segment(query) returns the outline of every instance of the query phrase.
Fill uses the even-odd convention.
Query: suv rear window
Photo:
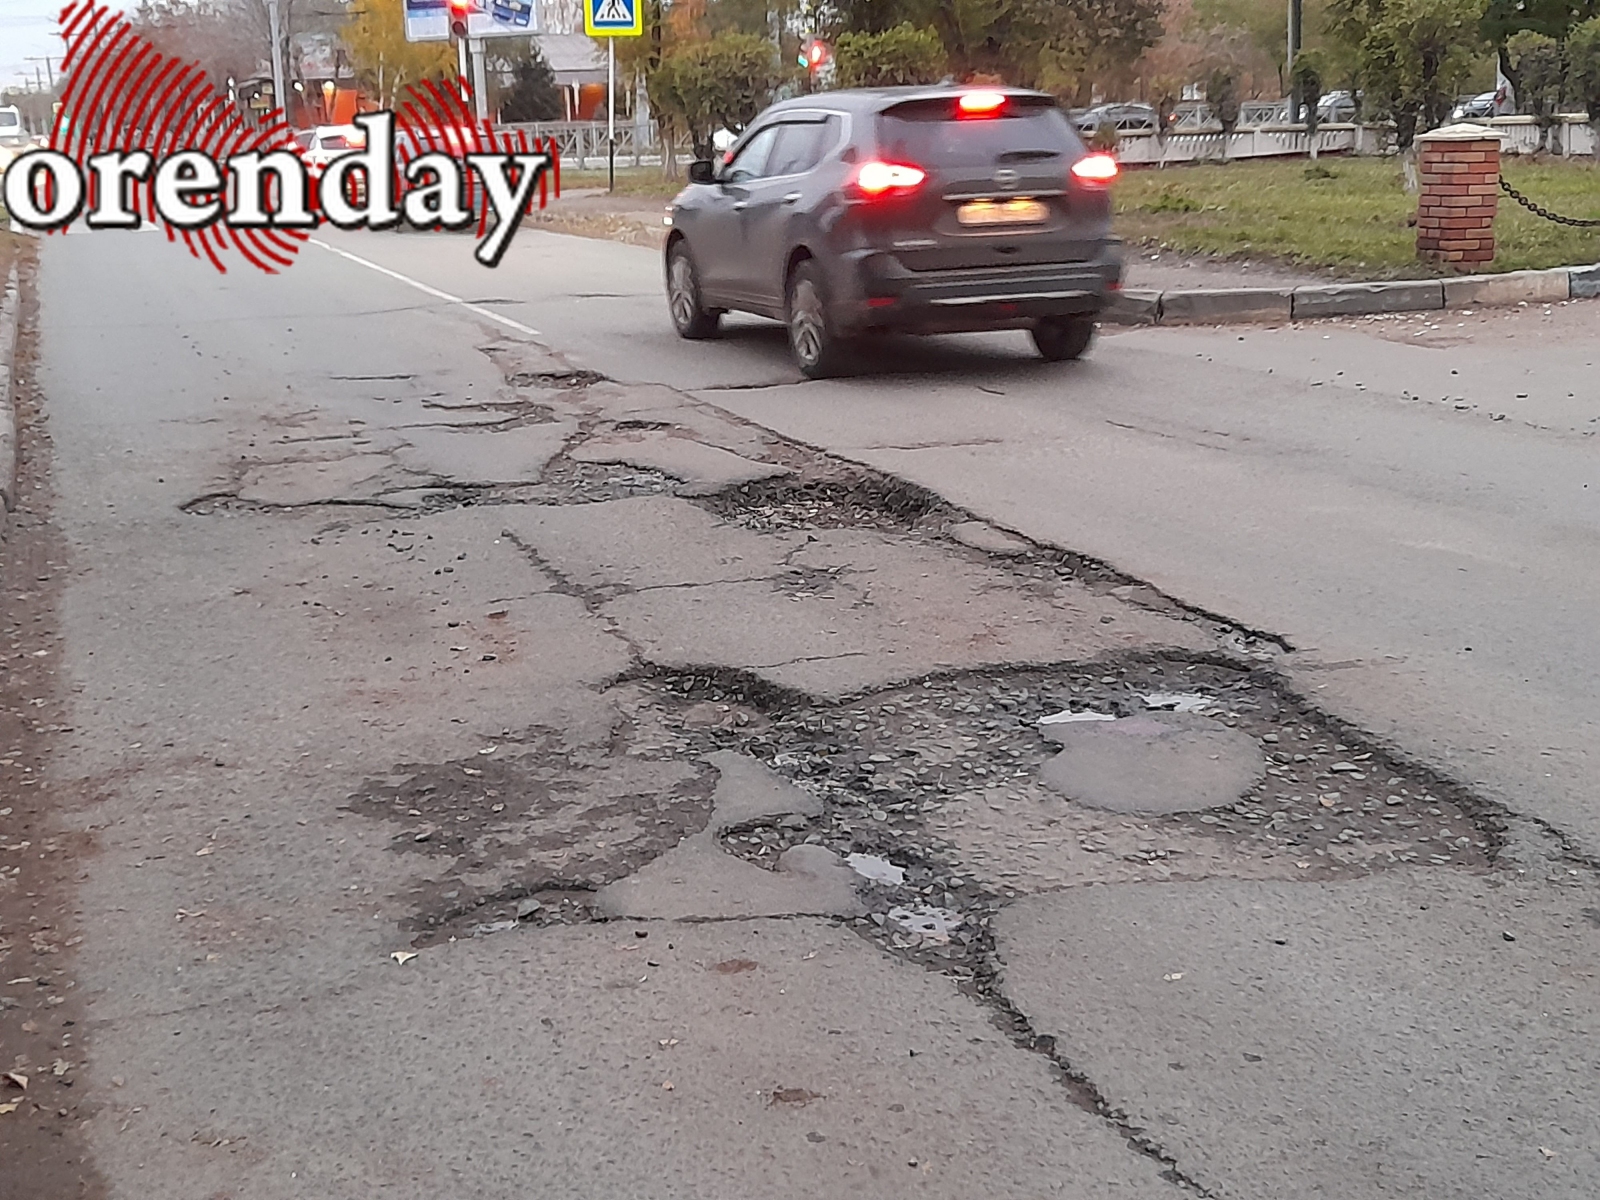
[[[958,117],[956,94],[947,99],[921,100],[896,106],[879,116],[879,140],[884,156],[929,169],[991,166],[1000,154],[1015,154],[1021,157],[1074,156],[1082,147],[1067,117],[1045,97],[1010,97],[1000,114],[992,117]]]

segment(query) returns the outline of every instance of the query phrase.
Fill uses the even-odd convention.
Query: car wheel
[[[1095,324],[1091,317],[1083,316],[1042,318],[1032,329],[1032,337],[1039,354],[1047,361],[1063,361],[1079,359],[1087,350],[1094,338]]]
[[[669,250],[667,283],[669,311],[679,337],[695,340],[708,338],[715,335],[720,324],[721,310],[703,308],[698,272],[685,244],[681,240]]]
[[[811,379],[826,378],[840,373],[845,368],[846,346],[835,330],[827,310],[826,294],[820,270],[813,261],[804,261],[794,270],[789,281],[786,300],[787,322],[791,353],[802,374]]]

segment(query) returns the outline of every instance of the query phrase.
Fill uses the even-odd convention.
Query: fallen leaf
[[[13,1101],[5,1104],[0,1104],[0,1115],[5,1115],[14,1112],[20,1105],[22,1101]]]
[[[16,1086],[24,1090],[28,1089],[29,1083],[29,1079],[27,1075],[20,1071],[10,1071],[5,1073],[5,1078]]]
[[[673,1038],[659,1039],[659,1045],[663,1047],[670,1047],[679,1044],[679,1039]]]
[[[662,1085],[663,1090],[668,1091],[674,1090],[674,1084],[670,1081],[665,1081]]]
[[[402,965],[418,956],[417,952],[403,951],[391,952],[390,956],[397,964]]]
[[[1543,1146],[1539,1147],[1540,1154],[1548,1159],[1556,1157],[1556,1152],[1549,1148]]]
[[[1171,982],[1182,980],[1185,977],[1183,972],[1164,974],[1164,981]]]
[[[756,969],[758,964],[751,960],[738,958],[718,962],[712,966],[711,970],[717,973],[728,975],[746,972]]]
[[[72,1064],[58,1058],[54,1063],[52,1067],[52,1075],[59,1078],[66,1074],[71,1068]]]
[[[196,851],[196,856],[206,856],[212,854],[214,851],[214,846],[208,845]]]
[[[119,1088],[125,1086],[125,1079],[120,1076],[113,1076],[111,1081],[114,1086]]]
[[[22,1031],[26,1033],[37,1033],[39,1028],[36,1022],[30,1021],[25,1021],[21,1026]]]

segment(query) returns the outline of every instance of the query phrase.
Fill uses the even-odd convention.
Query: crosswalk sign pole
[[[615,193],[615,95],[616,83],[615,38],[607,38],[608,54],[608,192]]]
[[[584,0],[585,32],[592,37],[604,37],[607,42],[608,170],[608,191],[615,193],[616,122],[616,81],[615,38],[621,36],[639,36],[643,33],[642,0]]]

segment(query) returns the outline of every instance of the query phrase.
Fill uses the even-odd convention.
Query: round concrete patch
[[[1248,735],[1196,714],[1162,713],[1124,718],[1107,722],[1072,723],[1046,727],[1046,736],[1062,745],[1062,752],[1041,767],[1041,782],[1079,804],[1115,812],[1153,815],[1206,810],[1234,803],[1263,776],[1266,762],[1258,743]]]

